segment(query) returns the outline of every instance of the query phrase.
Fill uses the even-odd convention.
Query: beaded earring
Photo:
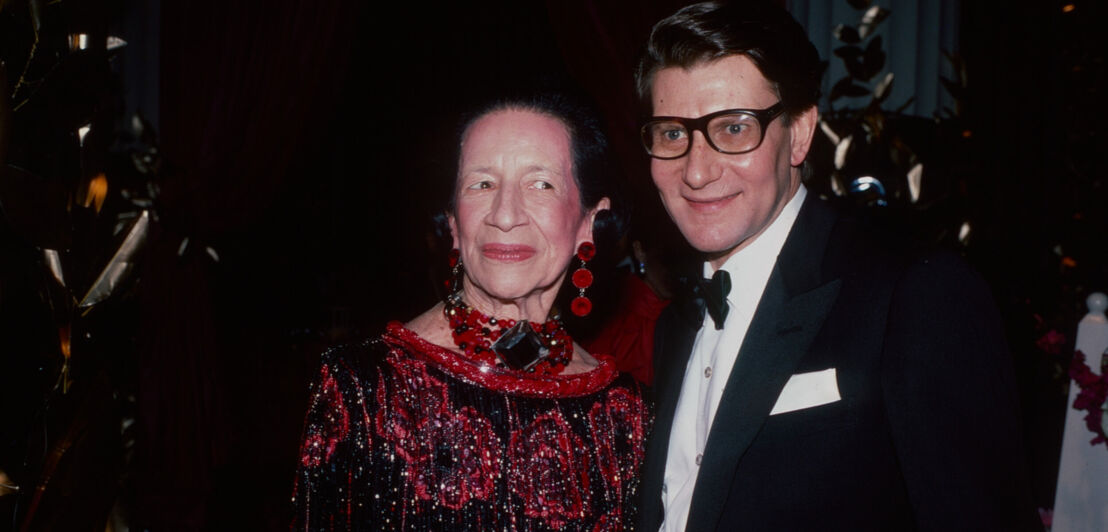
[[[455,248],[450,251],[448,255],[448,264],[451,270],[451,277],[443,282],[447,290],[447,295],[456,293],[461,287],[461,280],[463,268],[459,249]]]
[[[586,289],[594,282],[593,274],[587,268],[587,262],[591,260],[595,255],[595,247],[593,243],[589,241],[585,241],[580,244],[577,251],[577,257],[580,261],[580,266],[573,274],[571,278],[573,285],[579,290],[578,297],[574,298],[570,306],[571,310],[576,316],[583,317],[589,314],[592,308],[592,302],[585,294]]]

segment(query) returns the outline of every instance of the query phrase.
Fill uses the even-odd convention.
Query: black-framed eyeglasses
[[[641,137],[643,145],[649,155],[659,159],[675,159],[685,156],[690,149],[692,132],[699,131],[704,135],[709,145],[717,151],[727,154],[739,154],[749,152],[758,148],[764,139],[765,133],[770,123],[784,111],[783,105],[779,102],[763,110],[739,109],[722,110],[696,118],[661,116],[652,118],[641,127]]]

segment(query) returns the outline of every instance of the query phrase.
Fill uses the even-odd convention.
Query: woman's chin
[[[543,292],[540,288],[540,283],[533,282],[529,282],[522,280],[514,281],[510,279],[498,278],[493,282],[475,286],[474,289],[478,292],[477,296],[480,297],[501,302],[515,302],[527,299]]]

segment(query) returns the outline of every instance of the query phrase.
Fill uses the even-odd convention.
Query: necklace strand
[[[510,370],[499,358],[493,346],[507,331],[517,324],[517,320],[491,317],[467,305],[461,298],[460,294],[456,293],[446,298],[443,313],[450,325],[452,337],[455,343],[468,359]],[[544,358],[529,369],[526,373],[547,374],[556,375],[562,373],[572,357],[573,351],[573,341],[561,322],[560,316],[556,315],[543,323],[530,323],[532,328],[542,339],[549,352]]]

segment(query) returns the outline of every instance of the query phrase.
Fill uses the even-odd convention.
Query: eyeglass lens
[[[711,145],[719,151],[730,153],[741,153],[755,149],[761,141],[761,125],[756,117],[747,113],[736,112],[721,115],[711,119],[701,131],[705,133]],[[649,123],[643,130],[643,140],[650,153],[657,157],[680,157],[686,152],[689,146],[691,134],[686,125],[678,121],[659,121]]]

